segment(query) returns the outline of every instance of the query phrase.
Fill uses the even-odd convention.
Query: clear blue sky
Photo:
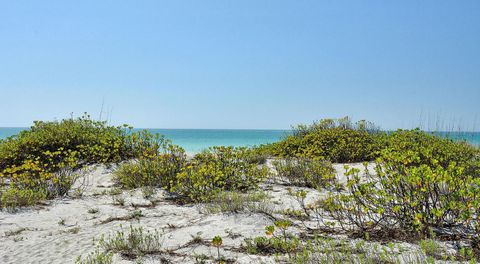
[[[78,115],[86,111],[97,117],[104,101],[104,110],[109,111],[112,123],[128,123],[138,127],[179,128],[287,128],[293,124],[329,117],[351,116],[355,119],[369,119],[385,128],[410,127],[432,122],[439,116],[442,121],[458,123],[467,128],[480,125],[480,0],[360,1],[356,0],[304,1],[255,0],[249,1],[181,1],[0,1],[0,126],[29,126],[33,120],[63,118],[72,112]]]

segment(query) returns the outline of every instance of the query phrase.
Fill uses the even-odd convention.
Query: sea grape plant
[[[347,192],[333,194],[322,202],[322,206],[337,222],[345,230],[363,233],[386,232],[424,237],[429,237],[434,233],[448,227],[460,227],[465,231],[454,235],[472,239],[478,243],[480,219],[480,179],[478,171],[480,165],[478,150],[471,146],[435,137],[419,131],[399,131],[390,136],[391,144],[382,151],[381,157],[377,160],[374,173],[368,171],[366,165],[364,174],[357,168],[347,168],[348,181],[346,185]]]
[[[300,125],[293,128],[292,134],[280,141],[263,148],[268,150],[276,156],[285,157],[298,157],[327,160],[333,162],[358,162],[374,160],[377,156],[381,146],[385,133],[380,132],[378,128],[371,123],[364,121],[360,121],[356,123],[352,123],[348,117],[337,119],[324,119],[309,125]]]

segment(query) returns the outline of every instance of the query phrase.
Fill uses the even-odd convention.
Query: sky
[[[480,131],[480,0],[404,0],[400,1],[368,0],[292,1],[270,0],[214,1],[204,0],[146,1],[86,1],[50,0],[44,1],[0,0],[0,126],[30,126],[34,120],[55,120],[88,112],[94,118],[106,118],[113,124],[127,123],[140,128],[241,128],[283,129],[295,124],[306,123],[323,118],[350,116],[353,120],[367,119],[387,129],[423,126],[453,125]]]

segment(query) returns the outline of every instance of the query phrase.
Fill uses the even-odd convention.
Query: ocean
[[[209,147],[222,145],[229,146],[252,146],[261,144],[270,143],[277,141],[288,135],[291,131],[287,130],[266,130],[246,129],[242,130],[234,129],[146,129],[153,133],[158,133],[163,135],[174,143],[184,148],[189,153],[197,153]],[[480,132],[434,132],[440,136],[450,138],[456,140],[464,140],[474,145],[480,146]],[[0,127],[0,139],[15,135],[28,128],[12,128]]]

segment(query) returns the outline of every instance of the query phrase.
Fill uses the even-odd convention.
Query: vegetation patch
[[[389,136],[391,143],[382,151],[375,167],[375,173],[360,174],[358,169],[347,169],[348,180],[346,193],[339,193],[333,194],[323,202],[323,207],[342,229],[351,232],[357,232],[363,235],[367,233],[379,233],[402,234],[406,237],[428,238],[433,235],[451,239],[464,239],[471,240],[473,247],[478,249],[480,229],[480,195],[479,158],[478,149],[462,143],[440,138],[415,130],[413,131],[398,131]]]
[[[142,217],[144,216],[141,210],[135,210],[124,216],[121,216],[109,217],[101,222],[102,225],[103,224],[109,223],[115,221],[125,221],[134,220],[132,219],[138,220]]]
[[[265,228],[267,237],[262,236],[251,239],[245,239],[244,249],[250,254],[260,254],[271,255],[280,253],[289,255],[302,249],[302,245],[301,241],[297,237],[287,233],[287,229],[293,224],[287,220],[279,220],[275,222],[275,226],[268,226]]]
[[[104,236],[100,239],[99,244],[106,252],[118,253],[127,258],[132,259],[149,254],[158,254],[163,252],[162,245],[162,235],[157,231],[146,231],[141,227],[136,227],[130,226],[127,231],[121,230],[110,236]]]
[[[225,191],[246,191],[257,188],[258,184],[268,175],[268,168],[264,166],[260,166],[245,159],[244,152],[230,147],[214,147],[206,151],[196,155],[177,176],[177,184],[171,189],[186,201],[199,202],[208,202],[220,192]]]
[[[216,194],[212,197],[209,203],[203,205],[202,210],[207,213],[220,213],[218,212],[229,213],[249,212],[258,213],[264,213],[268,215],[271,215],[273,211],[270,206],[269,201],[269,197],[266,193],[259,191],[252,191],[244,193],[234,191],[230,192],[224,191]]]
[[[273,165],[277,173],[277,177],[284,182],[297,186],[313,188],[322,188],[327,187],[333,184],[335,177],[335,171],[330,162],[306,159],[306,158],[290,157],[274,161]]]
[[[339,163],[358,162],[374,160],[377,156],[386,133],[382,133],[374,124],[364,121],[360,121],[356,123],[352,123],[348,117],[338,119],[324,119],[309,125],[300,125],[293,128],[292,134],[279,142],[262,147],[275,156],[286,157],[300,157],[314,159],[326,160]]]
[[[98,249],[93,252],[89,254],[84,258],[80,256],[78,256],[75,262],[75,264],[112,264],[113,262],[113,254],[111,253],[100,252]]]
[[[172,188],[176,180],[176,176],[184,166],[186,158],[184,150],[177,146],[173,145],[168,141],[162,138],[160,138],[158,142],[158,151],[152,154],[141,156],[136,160],[122,164],[114,173],[114,181],[121,186],[128,189],[144,187],[162,187],[168,190]]]
[[[77,178],[83,175],[80,169],[89,164],[117,162],[141,156],[147,156],[157,152],[160,147],[158,140],[152,135],[146,132],[134,132],[127,126],[116,127],[110,126],[105,122],[92,120],[88,115],[78,118],[74,118],[51,122],[36,121],[30,130],[23,131],[17,135],[0,141],[0,182],[2,186],[0,190],[0,207],[5,208],[12,208],[31,205],[43,200],[66,195]]]

